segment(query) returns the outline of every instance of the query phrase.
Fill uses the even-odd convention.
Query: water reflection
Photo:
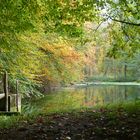
[[[24,112],[29,113],[31,113],[31,111],[36,112],[38,111],[43,112],[56,112],[67,111],[70,109],[75,109],[83,107],[92,107],[98,105],[110,104],[115,103],[119,103],[131,101],[136,101],[134,100],[140,99],[140,86],[109,86],[101,85],[103,86],[95,85],[97,86],[92,86],[80,88],[64,89],[47,95],[43,98],[33,101],[27,102],[27,104],[24,104],[23,107]]]
[[[140,87],[138,86],[121,86],[123,85],[119,86],[105,86],[101,85],[103,86],[92,86],[84,88],[77,89],[75,90],[79,90],[80,93],[84,93],[84,99],[83,104],[84,106],[88,106],[101,105],[111,103],[117,103],[127,101],[140,99]]]

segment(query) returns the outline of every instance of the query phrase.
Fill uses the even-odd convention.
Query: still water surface
[[[129,101],[134,101],[140,99],[140,86],[128,86],[124,85],[126,86],[119,85],[121,86],[116,85],[118,86],[112,85],[114,86],[108,85],[110,86],[104,85],[100,85],[96,86],[92,86],[79,89],[76,89],[80,91],[78,92],[81,92],[84,96],[83,104],[87,105],[88,106],[99,105],[106,104],[117,103]]]
[[[28,101],[28,110],[31,110],[29,109],[30,107],[34,108],[34,106],[37,110],[39,109],[42,111],[53,112],[62,111],[70,109],[74,109],[84,107],[93,107],[99,105],[103,105],[110,104],[127,102],[131,101],[135,101],[140,99],[140,86],[134,86],[112,85],[94,85],[96,86],[92,86],[73,88],[68,88],[62,89],[54,93],[47,95],[41,99],[38,100],[34,102],[33,103],[32,101],[30,106]]]
[[[116,103],[130,101],[134,101],[140,99],[140,86],[130,86],[124,85],[126,86],[119,85],[121,86],[112,85],[114,86],[108,85],[96,85],[94,86],[89,86],[81,88],[69,89],[65,89],[64,91],[60,91],[57,93],[61,94],[62,92],[66,92],[69,96],[73,96],[73,98],[77,96],[77,93],[79,98],[79,99],[77,97],[77,100],[83,100],[81,101],[82,105],[90,106],[106,104],[110,103]]]

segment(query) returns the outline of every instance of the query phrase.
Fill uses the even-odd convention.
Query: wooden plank
[[[4,84],[4,88],[5,98],[5,111],[8,112],[8,75],[7,70],[4,74],[4,79],[3,80]]]
[[[1,94],[0,95],[0,99],[1,99],[5,97],[5,94],[3,93]]]
[[[18,96],[19,98],[18,87],[18,83],[19,85],[18,80],[16,80],[16,102],[17,112],[19,112],[19,99]]]
[[[18,88],[18,81],[16,81],[16,94],[9,94],[8,83],[8,74],[6,71],[4,74],[3,81],[4,93],[0,93],[0,113],[2,110],[3,114],[5,110],[5,113],[10,112],[19,112],[20,114],[21,110],[21,96],[19,95]]]
[[[0,111],[5,111],[5,98],[1,98],[3,99],[0,99]]]

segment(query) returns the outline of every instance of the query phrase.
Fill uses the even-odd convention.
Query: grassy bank
[[[86,140],[93,139],[99,140],[103,139],[118,140],[126,140],[124,139],[138,140],[140,137],[139,133],[140,127],[140,101],[135,101],[137,102],[132,102],[120,104],[109,105],[103,106],[99,106],[95,108],[82,108],[66,110],[56,110],[48,112],[33,112],[29,114],[22,114],[18,116],[0,116],[0,137],[5,140],[6,139],[11,138],[11,140],[14,140],[16,134],[16,140],[21,139],[47,139],[52,140],[56,139],[67,140],[71,139],[73,140],[78,139],[82,139]]]
[[[126,102],[115,102],[110,104],[108,103],[100,105],[96,105],[88,106],[85,103],[85,94],[80,90],[76,91],[71,89],[71,92],[60,91],[60,93],[55,94],[55,93],[47,95],[41,99],[28,100],[22,103],[22,114],[15,116],[0,116],[0,138],[4,140],[11,138],[11,140],[14,140],[16,134],[16,140],[27,139],[47,139],[52,140],[56,139],[65,140],[70,139],[74,140],[81,139],[87,140],[92,139],[100,140],[105,139],[109,139],[111,140],[116,139],[123,140],[127,139],[136,140],[140,138],[139,133],[140,119],[139,121],[140,115],[140,100],[138,99],[132,101],[127,100]]]
[[[98,81],[103,82],[138,82],[140,81],[136,78],[138,77],[134,77],[130,76],[125,77],[122,75],[116,77],[112,76],[110,76],[98,75],[93,77],[89,77],[85,80],[88,82],[94,82]]]
[[[135,113],[138,115],[140,115],[136,113],[140,112],[140,100],[138,100],[131,102],[116,103],[112,104],[100,105],[93,107],[80,106],[77,102],[72,101],[77,99],[69,99],[65,100],[64,98],[60,99],[59,98],[59,97],[54,94],[53,96],[47,96],[47,99],[44,99],[40,104],[40,101],[39,100],[35,100],[33,103],[23,106],[22,113],[19,115],[14,115],[10,116],[2,115],[0,117],[0,128],[9,128],[15,126],[19,126],[20,124],[20,122],[33,122],[40,116],[46,116],[56,114],[60,114],[58,115],[70,113],[80,116],[78,115],[80,112],[93,111],[95,116],[96,116],[96,113],[94,112],[100,112],[100,115],[102,115],[102,110],[106,110],[106,114],[108,112],[110,115],[110,111],[116,116],[115,112],[116,112],[119,110],[123,110],[129,114],[131,114]],[[44,106],[43,105],[45,104],[44,108],[40,106]],[[47,102],[46,104],[44,103]]]

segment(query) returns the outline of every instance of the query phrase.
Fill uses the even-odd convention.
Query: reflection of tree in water
[[[109,102],[113,103],[123,101],[125,100],[124,95],[126,91],[124,89],[126,88],[123,86],[111,86],[107,87],[106,97],[107,97],[105,100],[106,103],[111,103]]]
[[[84,95],[85,93],[85,99],[84,104],[90,106],[90,105],[94,105],[94,93],[92,88],[88,87],[86,87],[85,90]]]
[[[105,102],[106,103],[110,103],[121,102],[127,100],[127,98],[128,94],[127,96],[128,91],[126,86],[106,86],[104,90],[102,91],[104,91],[103,94]]]
[[[135,100],[140,99],[140,86],[127,86],[126,89],[127,87],[126,91],[127,89],[126,94],[128,102],[130,100]]]
[[[93,106],[98,104],[102,105],[100,104],[116,103],[127,101],[129,100],[127,99],[136,100],[134,99],[138,98],[139,93],[138,88],[139,90],[139,87],[129,86],[94,86],[90,87],[86,87],[84,90],[84,102],[83,104],[87,106]]]
[[[127,100],[127,87],[125,85],[124,90],[124,99]]]
[[[103,91],[99,89],[101,88],[95,87],[86,87],[85,90],[85,99],[84,104],[90,106],[92,105],[93,106],[97,104],[103,104],[104,100],[101,92]]]

